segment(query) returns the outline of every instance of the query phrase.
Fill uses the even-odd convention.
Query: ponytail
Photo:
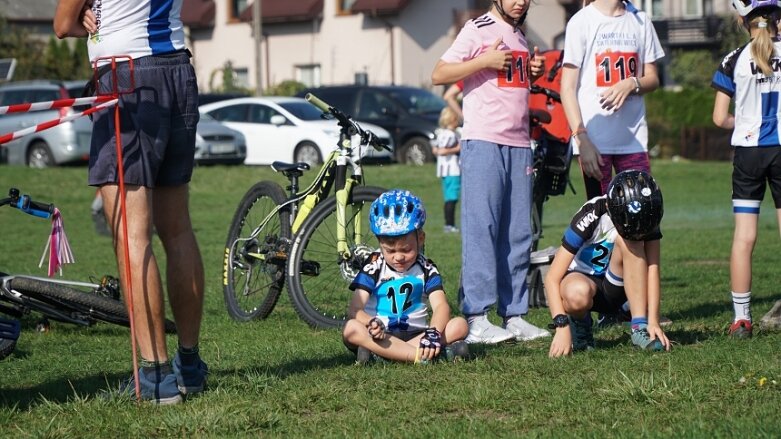
[[[749,26],[758,28],[756,35],[751,44],[751,54],[754,61],[765,76],[771,76],[773,72],[770,64],[770,60],[775,53],[774,41],[775,31],[771,36],[771,31],[768,26],[776,26],[775,21],[769,22],[768,17],[758,17],[749,23]]]

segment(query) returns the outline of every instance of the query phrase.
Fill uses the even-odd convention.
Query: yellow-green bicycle
[[[223,287],[226,306],[232,318],[242,321],[266,318],[273,309],[286,282],[291,300],[299,316],[311,326],[319,328],[342,327],[346,318],[350,295],[347,287],[362,266],[366,257],[378,248],[377,240],[370,232],[368,222],[368,207],[385,189],[365,185],[359,158],[362,147],[388,148],[374,133],[364,129],[349,116],[308,93],[306,100],[323,111],[324,117],[337,119],[340,129],[338,146],[326,159],[313,182],[305,190],[299,190],[299,179],[310,166],[305,163],[272,163],[272,169],[285,175],[290,182],[287,194],[275,181],[259,181],[244,195],[234,215],[226,242],[223,267]]]

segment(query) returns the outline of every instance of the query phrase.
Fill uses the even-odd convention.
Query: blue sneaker
[[[165,405],[176,404],[182,402],[182,397],[178,388],[175,374],[171,372],[164,374],[157,372],[153,372],[145,374],[141,368],[138,373],[142,400],[152,402],[156,404]],[[132,376],[120,385],[119,393],[128,395],[135,400],[135,384],[134,377]]]
[[[583,319],[573,319],[570,315],[570,325],[569,325],[572,337],[573,349],[574,352],[583,351],[589,351],[595,349],[595,342],[593,336],[593,325],[590,313]]]
[[[651,339],[646,327],[642,326],[637,329],[633,329],[631,333],[631,340],[634,345],[644,350],[655,352],[663,352],[665,349],[663,344],[657,339]]]
[[[185,395],[190,395],[204,391],[206,384],[206,377],[208,373],[208,366],[199,357],[194,365],[188,366],[183,366],[178,352],[172,362],[173,371],[177,382],[179,391]]]

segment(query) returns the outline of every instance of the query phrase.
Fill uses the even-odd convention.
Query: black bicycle
[[[39,331],[48,329],[48,319],[85,326],[89,326],[101,321],[129,327],[129,320],[126,307],[121,298],[119,280],[111,276],[104,276],[99,280],[82,282],[23,275],[16,275],[0,272],[0,312],[13,319],[18,319],[35,311],[43,316],[38,325]],[[0,207],[8,205],[28,214],[45,219],[50,218],[54,211],[54,205],[36,202],[27,195],[20,195],[19,189],[11,188],[8,198],[0,199]],[[18,320],[0,318],[0,359],[6,358],[15,348],[20,329]],[[167,320],[165,326],[167,333],[176,333],[176,328],[174,322]]]

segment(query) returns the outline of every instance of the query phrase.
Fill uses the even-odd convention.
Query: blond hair
[[[449,107],[444,107],[440,114],[439,121],[439,126],[443,128],[449,128],[453,126],[457,126],[459,121],[459,117],[453,109]]]
[[[746,17],[744,24],[751,34],[753,28],[757,30],[751,42],[750,52],[754,61],[765,76],[771,76],[773,71],[770,65],[770,60],[775,54],[774,40],[777,32],[776,25],[779,14],[777,9],[772,12],[767,14]]]

